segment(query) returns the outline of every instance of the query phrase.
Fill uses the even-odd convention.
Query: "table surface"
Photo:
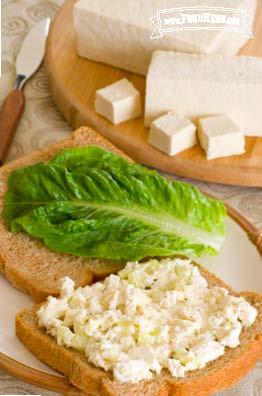
[[[31,151],[48,145],[62,139],[70,134],[71,129],[63,119],[56,107],[49,93],[44,68],[43,66],[25,86],[26,106],[24,114],[19,126],[7,159],[9,161]],[[0,80],[0,107],[8,92],[12,89],[15,78],[14,60],[25,35],[35,23],[48,16],[53,17],[64,1],[58,0],[2,0],[2,76]],[[262,229],[262,189],[234,187],[194,181],[194,184],[224,200],[245,216],[257,227]],[[262,396],[262,361],[241,382],[231,389],[217,394],[217,396]],[[36,388],[12,377],[0,369],[0,394],[40,394],[44,396],[54,396],[57,394]]]

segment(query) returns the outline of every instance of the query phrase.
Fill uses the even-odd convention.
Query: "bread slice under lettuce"
[[[99,259],[90,259],[54,252],[50,250],[40,241],[25,233],[19,233],[15,235],[8,231],[0,214],[0,272],[16,287],[32,295],[36,302],[40,302],[44,300],[47,295],[58,295],[58,280],[65,275],[70,276],[75,282],[77,287],[89,284],[92,280],[94,276],[103,277],[109,273],[117,271],[123,264],[115,262]],[[105,139],[90,128],[86,127],[81,127],[72,134],[69,138],[42,150],[36,151],[4,166],[0,170],[0,211],[2,211],[7,184],[7,179],[9,175],[13,170],[33,164],[42,161],[48,160],[61,150],[67,148],[80,146],[97,145],[113,152],[127,158],[123,153]]]

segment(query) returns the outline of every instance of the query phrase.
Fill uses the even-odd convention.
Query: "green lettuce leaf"
[[[226,211],[222,202],[207,197],[192,185],[183,182],[169,181],[156,172],[128,161],[99,147],[91,146],[87,147],[65,149],[48,162],[41,162],[31,166],[13,171],[8,180],[8,190],[5,196],[3,215],[4,222],[13,233],[24,231],[40,239],[52,250],[70,253],[77,256],[106,258],[116,260],[137,260],[150,256],[163,256],[175,254],[183,254],[193,256],[199,256],[204,253],[216,254],[223,242]]]

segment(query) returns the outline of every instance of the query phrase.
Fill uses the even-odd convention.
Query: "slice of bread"
[[[116,272],[124,263],[94,259],[92,260],[73,256],[69,254],[61,254],[51,251],[40,241],[25,233],[21,233],[14,235],[8,231],[0,217],[0,243],[1,249],[0,266],[0,270],[14,286],[30,294],[38,302],[43,301],[47,295],[56,295],[58,292],[58,280],[62,277],[66,275],[70,276],[75,281],[77,286],[89,284],[92,280],[94,275],[98,277],[103,277],[112,272]],[[34,152],[0,168],[0,210],[2,210],[7,179],[11,171],[40,161],[44,161],[51,158],[62,149],[77,146],[98,145],[115,153],[127,158],[122,152],[89,127],[81,127],[72,134],[69,138],[42,150]]]
[[[54,338],[37,326],[36,310],[40,307],[36,306],[31,310],[25,310],[16,315],[16,332],[18,337],[27,348],[39,359],[68,377],[71,383],[88,394],[107,396],[169,396],[205,396],[231,386],[245,375],[262,357],[262,295],[254,293],[236,293],[222,281],[202,267],[198,266],[202,274],[207,280],[210,286],[221,286],[227,288],[232,295],[242,296],[258,310],[258,315],[254,324],[250,327],[243,330],[240,338],[241,343],[238,347],[233,349],[227,348],[225,354],[219,358],[207,364],[205,368],[187,373],[186,378],[176,378],[165,372],[148,381],[142,381],[137,384],[120,384],[113,380],[111,374],[88,363],[83,353],[57,345]]]

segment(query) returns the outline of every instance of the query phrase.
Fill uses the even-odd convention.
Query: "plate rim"
[[[0,366],[12,375],[26,382],[44,389],[72,396],[83,395],[88,396],[87,394],[73,386],[66,378],[56,376],[31,367],[1,352],[0,353]],[[256,227],[233,207],[225,203],[224,202],[229,217],[239,225],[246,233],[250,241],[257,249],[262,258],[262,231]],[[202,192],[206,195],[215,198],[213,194]]]

